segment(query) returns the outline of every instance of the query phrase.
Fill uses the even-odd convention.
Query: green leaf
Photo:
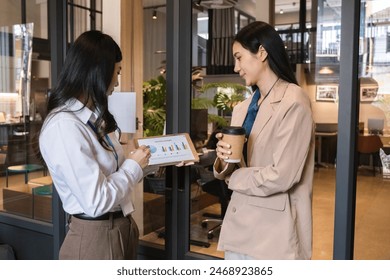
[[[191,105],[192,109],[206,109],[214,107],[214,101],[207,98],[194,98],[193,100],[192,98],[192,103]]]
[[[228,121],[222,117],[214,114],[209,114],[208,117],[208,122],[211,123],[216,123],[217,125],[217,127],[221,127],[226,126],[228,125]]]

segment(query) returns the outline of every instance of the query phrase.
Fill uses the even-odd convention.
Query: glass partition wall
[[[316,163],[313,192],[313,259],[333,259],[335,211],[337,137],[339,132],[337,127],[339,106],[338,101],[340,80],[341,1],[306,1],[306,7],[297,7],[296,3],[285,3],[280,7],[279,1],[275,1],[275,25],[284,41],[292,63],[295,67],[297,76],[301,78],[300,83],[306,90],[311,99],[316,128]],[[361,1],[360,9],[360,40],[358,62],[359,88],[355,98],[360,101],[357,131],[363,136],[379,132],[380,144],[385,154],[390,154],[389,142],[390,138],[388,125],[389,107],[387,97],[389,93],[388,70],[390,47],[389,49],[389,4],[385,1],[376,0],[372,1]],[[388,217],[389,209],[385,201],[389,198],[389,170],[382,167],[386,162],[380,162],[378,148],[372,153],[366,153],[361,150],[361,136],[357,138],[357,173],[354,254],[353,259],[388,259],[387,251],[390,245],[385,234],[390,225]],[[229,195],[222,186],[210,176],[209,170],[205,170],[201,160],[201,168],[195,165],[195,191],[204,195],[205,206],[200,208],[200,216],[194,216],[190,231],[202,242],[204,248],[191,247],[191,250],[219,257],[223,256],[223,252],[212,253],[218,241],[221,214],[226,208]],[[214,99],[218,90],[202,92],[199,96],[198,85],[203,86],[209,82],[221,81],[221,77],[206,75],[202,81],[195,82],[193,98],[204,97]],[[214,156],[210,151],[210,146],[205,146],[200,150],[201,158],[208,159]],[[222,81],[240,81],[231,76],[223,75]],[[213,125],[208,126],[208,137],[217,126],[214,119]],[[221,115],[219,107],[216,111],[208,108],[209,117],[215,113]],[[203,200],[192,200],[194,210]],[[379,119],[379,129],[369,127]]]
[[[1,0],[0,23],[0,241],[12,245],[18,259],[51,259],[53,255],[52,228],[53,228],[52,201],[51,194],[52,190],[50,177],[46,177],[47,173],[44,163],[36,156],[36,137],[46,113],[46,99],[48,90],[50,86],[50,54],[48,38],[47,1],[22,1]]]
[[[361,1],[361,7],[359,55],[359,77],[360,85],[356,97],[359,101],[359,122],[361,126],[358,138],[357,153],[358,151],[356,199],[355,244],[354,259],[389,259],[390,245],[387,233],[390,228],[390,221],[389,217],[390,209],[388,201],[390,196],[389,163],[386,159],[380,160],[381,148],[385,154],[390,154],[390,114],[390,82],[389,78],[390,56],[390,2],[381,0]],[[370,148],[369,152],[364,148],[365,144]]]
[[[190,136],[200,157],[200,161],[189,168],[189,184],[188,201],[184,202],[189,208],[188,224],[180,226],[189,227],[189,235],[182,238],[188,238],[189,252],[202,254],[206,257],[223,258],[223,253],[216,250],[221,220],[229,199],[228,193],[222,201],[223,191],[229,193],[226,185],[212,176],[212,165],[215,159],[215,140],[213,132],[223,126],[229,124],[232,105],[226,104],[223,109],[216,106],[215,96],[219,95],[223,104],[225,96],[238,95],[242,101],[245,97],[240,93],[247,90],[237,74],[232,75],[232,67],[231,41],[235,31],[255,19],[242,11],[236,10],[232,7],[227,9],[214,9],[194,2],[192,6],[192,46],[191,89],[187,94],[191,96],[190,122]],[[160,111],[152,107],[150,100],[154,94],[161,94],[160,89],[165,90],[166,68],[165,34],[166,10],[165,4],[144,6],[145,49],[144,58],[144,136],[155,134],[149,121],[149,113],[154,112],[154,121],[159,118]],[[140,240],[156,245],[167,245],[165,233],[165,215],[169,215],[164,207],[167,199],[165,191],[161,192],[161,186],[154,186],[156,179],[151,180],[148,176],[144,182],[144,219],[150,215],[155,218],[144,222],[144,235]],[[221,17],[225,11],[231,17],[224,26],[231,31],[228,40],[229,50],[224,55],[229,58],[230,64],[225,67],[214,67],[210,76],[208,65],[211,55],[211,41],[220,39],[214,34],[214,40],[210,36],[210,17]],[[164,125],[154,127],[160,129],[158,133],[164,133]],[[237,88],[241,91],[237,94],[233,93]],[[228,76],[224,71],[231,69]],[[223,69],[218,75],[215,71]],[[162,110],[166,104],[161,104]],[[153,209],[150,205],[154,205]]]
[[[0,33],[0,213],[0,238],[1,242],[9,243],[14,249],[19,259],[51,259],[58,254],[54,243],[63,241],[55,233],[59,232],[54,224],[59,222],[53,215],[59,211],[52,213],[53,205],[58,205],[52,202],[52,182],[44,164],[37,154],[37,137],[46,113],[46,103],[49,90],[51,86],[51,65],[52,53],[50,47],[48,9],[56,6],[54,2],[21,0],[17,1],[1,0]],[[84,5],[88,5],[89,14],[94,16],[93,9],[101,9],[101,1],[71,1],[67,4],[76,4],[80,9]],[[101,29],[101,20],[99,16],[90,17],[88,23],[99,21],[97,27]],[[73,19],[71,26],[77,25],[77,18]],[[25,242],[20,242],[17,238],[22,238]],[[59,14],[57,9],[53,14]],[[39,250],[33,249],[37,245]],[[54,61],[59,62],[55,56]],[[56,28],[54,23],[51,28]],[[66,225],[62,224],[61,229]]]
[[[389,108],[386,103],[389,87],[387,69],[389,62],[388,48],[389,10],[389,5],[386,1],[374,0],[372,1],[361,1],[360,10],[360,20],[358,66],[359,87],[354,98],[359,101],[358,117],[356,131],[357,135],[356,186],[356,210],[354,218],[354,259],[388,259],[387,251],[390,245],[384,233],[389,227],[388,216],[389,208],[387,203],[389,182],[382,170],[382,164],[379,159],[379,147],[382,147],[385,153],[389,154],[388,142],[388,123],[387,119]],[[304,66],[305,77],[302,81],[311,98],[314,117],[316,124],[316,166],[313,193],[313,222],[314,230],[313,259],[333,259],[335,211],[337,134],[346,134],[338,129],[339,102],[339,96],[346,93],[338,91],[340,87],[341,11],[341,1],[326,1],[318,0],[317,19],[312,28],[316,32],[315,55],[315,60]],[[377,142],[365,144],[365,138],[371,138],[372,134],[379,134]],[[370,124],[379,119],[380,127],[375,129],[370,128]],[[363,149],[368,144],[370,151]]]
[[[326,1],[319,0],[306,2],[306,6],[302,8],[298,3],[281,3],[275,0],[275,25],[285,43],[300,83],[306,90],[311,100],[314,118],[317,125],[316,134],[316,162],[313,191],[313,259],[333,259],[335,209],[337,136],[339,131],[337,127],[339,106],[338,102],[339,88],[340,41],[341,27],[341,0]],[[221,222],[221,217],[229,199],[229,191],[212,177],[211,168],[215,156],[211,142],[207,145],[208,140],[212,140],[212,133],[220,126],[229,123],[229,112],[215,105],[216,96],[222,96],[220,84],[228,82],[242,84],[241,79],[233,74],[209,75],[204,63],[209,63],[207,49],[210,39],[206,26],[210,25],[209,13],[205,9],[193,8],[193,24],[192,85],[191,134],[200,156],[201,161],[191,167],[191,181],[189,201],[190,207],[190,251],[212,257],[223,258],[223,253],[216,250]],[[368,119],[388,114],[386,99],[388,85],[386,81],[387,49],[387,7],[382,0],[362,1],[361,10],[361,42],[359,56],[359,77],[369,77],[362,86],[375,88],[366,90],[360,108],[360,130],[368,134]],[[383,179],[378,160],[367,155],[361,155],[357,176],[357,196],[355,240],[355,259],[382,259],[386,257],[380,247],[387,243],[385,239],[370,238],[370,244],[377,250],[370,250],[364,245],[369,237],[368,233],[385,232],[380,229],[388,224],[385,216],[379,224],[374,214],[389,212],[382,200],[386,198],[387,181]],[[145,63],[154,63],[152,75],[144,73],[148,80],[165,72],[165,45],[155,47],[150,56],[145,56]],[[154,10],[157,10],[157,18],[161,17],[162,7],[145,9],[145,22],[155,24],[152,19]],[[236,12],[235,30],[251,21],[242,18],[247,14]],[[153,234],[156,243],[165,244],[158,226]],[[156,42],[161,34],[152,32],[145,32],[146,38]],[[388,132],[386,120],[382,140],[386,141]],[[375,176],[371,175],[373,163],[376,168]],[[379,84],[370,85],[373,78]],[[371,97],[372,91],[379,96]],[[378,206],[370,202],[379,201]],[[361,99],[359,91],[356,97]],[[161,216],[156,221],[164,220]],[[213,87],[205,86],[214,83]],[[379,187],[372,189],[374,184]],[[161,24],[156,24],[161,30]],[[226,98],[223,102],[228,103]]]
[[[37,76],[32,77],[33,35],[34,23],[12,25],[11,29],[6,26],[1,28],[1,45],[5,52],[1,55],[0,68],[1,85],[0,94],[1,105],[0,109],[1,149],[1,171],[3,176],[1,178],[2,185],[1,211],[18,215],[42,221],[51,222],[51,185],[46,175],[45,167],[36,154],[36,138],[42,123],[42,114],[46,104],[45,99],[48,86],[47,79],[42,79],[39,85]],[[36,84],[44,88],[39,89]]]
[[[340,88],[341,10],[342,0],[319,0],[317,1],[306,1],[306,20],[304,26],[299,18],[295,3],[283,3],[275,2],[275,24],[286,44],[286,48],[293,62],[299,55],[300,38],[305,38],[303,61],[298,61],[303,64],[296,69],[300,84],[305,88],[311,99],[314,119],[316,123],[316,165],[313,192],[313,259],[333,259],[335,211],[337,135],[345,133],[338,131],[339,102]],[[388,54],[389,5],[386,1],[374,0],[372,1],[361,1],[360,10],[360,20],[358,65],[359,87],[354,98],[359,101],[358,120],[359,126],[355,129],[361,135],[357,137],[357,161],[356,212],[354,217],[355,225],[354,259],[386,259],[389,243],[383,234],[389,226],[387,214],[390,210],[385,202],[388,197],[388,181],[385,173],[380,173],[382,165],[379,159],[379,148],[372,147],[374,152],[366,154],[358,147],[362,146],[361,138],[378,130],[370,129],[369,125],[379,118],[380,127],[379,132],[384,152],[388,154],[388,127],[387,118],[389,110],[387,99],[389,83],[387,78]],[[303,37],[301,33],[300,24],[305,27]]]
[[[43,162],[37,156],[37,136],[46,113],[46,103],[48,92],[51,86],[50,71],[50,52],[48,36],[48,1],[17,1],[1,0],[2,10],[0,24],[0,124],[1,128],[0,145],[0,154],[1,178],[2,196],[1,210],[25,217],[51,222],[51,180],[47,173]],[[102,22],[101,17],[102,4],[100,0],[81,0],[68,2],[69,18],[69,41],[73,41],[75,36],[88,29],[101,29]],[[40,200],[44,201],[42,206]]]

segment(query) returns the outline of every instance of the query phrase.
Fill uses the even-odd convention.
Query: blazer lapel
[[[259,136],[263,130],[268,121],[272,118],[272,113],[273,109],[270,105],[269,99],[268,98],[264,100],[259,108],[259,111],[256,118],[252,129],[251,134],[249,137],[247,147],[247,162],[249,166],[249,162],[250,163],[254,147],[254,144]]]
[[[249,105],[253,97],[252,95],[251,97],[242,102],[241,107],[240,105],[240,110],[238,110],[233,120],[232,125],[237,126],[242,126],[246,117]]]
[[[273,113],[280,102],[282,100],[288,85],[288,83],[284,81],[279,81],[277,85],[272,89],[267,98],[266,97],[260,105],[258,114],[253,125],[252,131],[250,136],[248,140],[247,151],[247,161],[249,166],[254,147],[254,144],[268,122],[269,122],[273,115]]]

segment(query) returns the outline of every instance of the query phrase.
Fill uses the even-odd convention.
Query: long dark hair
[[[84,106],[86,106],[87,102],[91,102],[96,109],[98,116],[95,125],[99,141],[103,147],[108,147],[104,140],[104,136],[109,133],[119,129],[113,116],[108,110],[108,105],[107,92],[111,82],[114,72],[116,63],[122,61],[122,54],[120,49],[116,42],[108,35],[104,34],[99,31],[93,30],[85,32],[78,37],[67,53],[65,61],[56,86],[51,92],[48,102],[48,113],[54,109],[62,106],[69,100],[74,98],[84,100]]]
[[[286,52],[284,44],[280,36],[272,26],[262,21],[255,21],[244,27],[236,34],[234,41],[239,43],[246,49],[255,55],[258,51],[261,44],[268,54],[267,58],[271,69],[279,78],[291,83],[298,84]]]

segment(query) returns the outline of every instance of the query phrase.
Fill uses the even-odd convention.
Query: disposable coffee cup
[[[232,152],[228,157],[228,159],[224,159],[225,162],[232,163],[237,163],[241,161],[242,154],[245,141],[245,130],[243,127],[235,126],[230,126],[222,128],[223,138],[222,140],[227,143],[231,145],[230,150]]]

